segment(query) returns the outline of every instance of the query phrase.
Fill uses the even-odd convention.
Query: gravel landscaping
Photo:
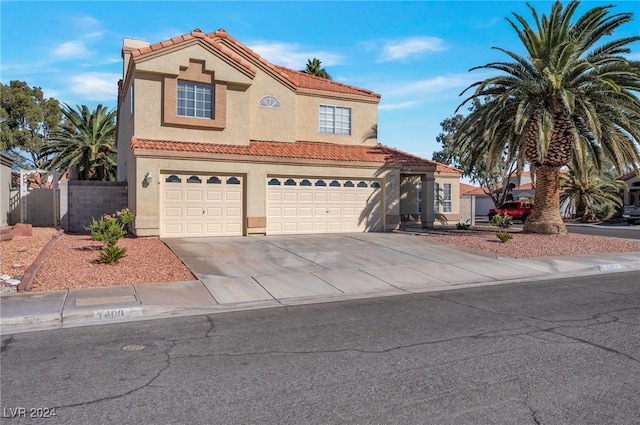
[[[45,291],[98,286],[186,281],[195,279],[190,271],[160,239],[128,237],[121,240],[118,245],[127,249],[127,256],[116,264],[100,264],[97,260],[101,243],[92,241],[88,235],[74,234],[63,234],[43,260],[30,291]],[[495,236],[497,228],[479,226],[466,230],[443,229],[436,232],[423,233],[419,237],[472,250],[513,258],[527,258],[622,252],[640,252],[640,241],[577,234],[551,235],[526,234],[516,229],[509,229],[514,239],[502,244]],[[32,236],[17,236],[10,240],[0,242],[0,274],[20,278],[57,231],[53,228],[33,228]],[[16,289],[2,286],[2,292],[11,292]]]

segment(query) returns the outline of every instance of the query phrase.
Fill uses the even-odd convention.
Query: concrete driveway
[[[219,304],[228,303],[293,300],[300,301],[322,298],[347,298],[388,295],[450,288],[459,285],[490,283],[545,276],[563,269],[569,272],[573,267],[572,263],[560,264],[522,260],[498,259],[491,255],[484,255],[428,240],[417,235],[405,233],[353,233],[341,234],[251,237],[184,238],[163,239],[166,243],[204,284]],[[576,270],[585,264],[575,264]]]

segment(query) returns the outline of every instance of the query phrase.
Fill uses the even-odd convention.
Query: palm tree
[[[616,179],[607,173],[598,172],[594,164],[590,163],[585,166],[574,159],[568,172],[561,174],[560,185],[561,191],[560,202],[567,213],[574,213],[576,218],[580,218],[587,221],[596,219],[596,209],[608,204],[614,207],[622,207],[623,203],[620,193],[629,187],[624,181]]]
[[[116,110],[108,111],[106,107],[99,104],[93,112],[86,105],[76,106],[77,111],[65,104],[62,111],[65,119],[62,125],[52,135],[51,142],[42,152],[49,158],[46,164],[48,169],[56,169],[64,172],[74,167],[80,180],[93,180],[112,181],[116,179],[117,161],[117,155],[115,141],[116,126],[115,122]]]
[[[320,77],[326,79],[331,80],[332,78],[325,69],[321,67],[321,62],[318,58],[314,58],[307,61],[306,67],[302,72],[312,75]]]
[[[640,140],[640,101],[636,94],[640,86],[640,62],[627,59],[622,55],[630,53],[629,44],[640,40],[639,35],[606,42],[602,39],[621,26],[632,21],[632,13],[609,14],[611,6],[594,7],[574,21],[573,16],[580,2],[572,1],[564,8],[558,0],[552,5],[550,15],[539,18],[533,7],[528,4],[535,26],[535,30],[521,15],[513,14],[517,23],[507,18],[526,49],[527,57],[498,47],[493,47],[511,57],[512,62],[496,62],[474,68],[496,70],[505,74],[474,83],[464,91],[475,88],[474,93],[459,106],[473,99],[484,99],[483,106],[466,117],[456,140],[458,148],[468,148],[468,156],[486,152],[494,159],[506,154],[508,158],[516,158],[522,166],[527,160],[536,176],[535,208],[523,231],[549,234],[567,232],[559,212],[560,169],[576,155],[582,158],[588,155],[599,172],[604,159],[610,159],[619,173],[628,166],[637,170],[640,159],[638,144]]]

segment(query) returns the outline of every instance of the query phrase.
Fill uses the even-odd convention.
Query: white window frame
[[[434,183],[434,212],[436,213],[440,212],[440,198],[439,193],[440,189],[439,187],[439,183]]]
[[[351,125],[352,109],[348,107],[329,105],[319,105],[319,133],[324,134],[351,135]]]
[[[260,100],[259,105],[261,107],[276,109],[280,109],[281,105],[278,99],[274,96],[270,95],[266,95]]]
[[[177,87],[176,110],[178,116],[206,119],[213,119],[214,91],[211,85],[197,83],[183,80],[178,80]],[[189,94],[193,94],[193,98],[189,98]],[[183,106],[180,102],[184,102]]]
[[[452,211],[452,185],[449,183],[444,183],[443,186],[443,212],[446,213],[451,213]]]

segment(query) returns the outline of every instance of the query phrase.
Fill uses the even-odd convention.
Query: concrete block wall
[[[89,225],[93,218],[97,218],[104,214],[111,214],[128,206],[128,190],[126,182],[79,181],[75,180],[67,181],[65,194],[65,187],[61,188],[61,225],[66,232],[85,232],[84,226]],[[65,197],[67,201],[67,211],[62,210]]]

